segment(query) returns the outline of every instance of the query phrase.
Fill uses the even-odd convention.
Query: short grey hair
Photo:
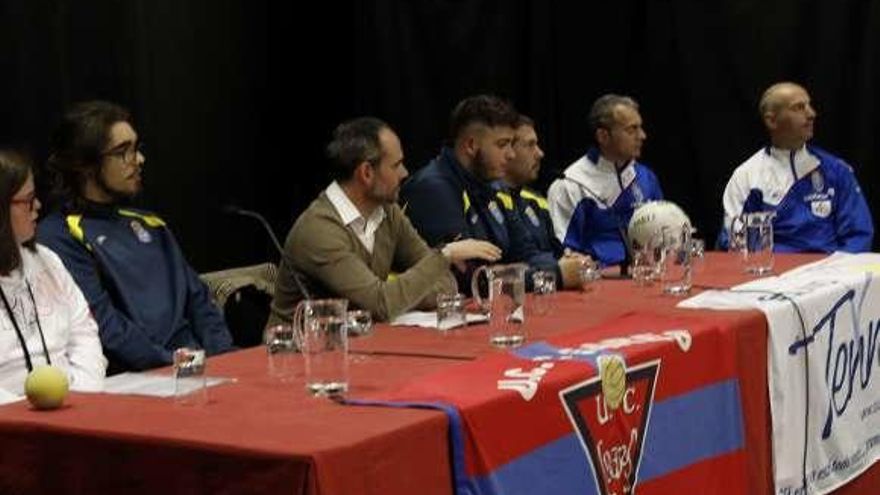
[[[606,94],[596,99],[592,106],[589,115],[589,123],[591,131],[594,135],[598,129],[609,129],[615,123],[614,112],[614,108],[619,105],[630,107],[635,110],[639,110],[639,106],[634,98],[628,96],[613,94]]]

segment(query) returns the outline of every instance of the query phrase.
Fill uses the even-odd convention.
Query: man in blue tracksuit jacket
[[[860,252],[871,251],[873,236],[873,223],[870,211],[851,167],[841,159],[806,142],[812,137],[816,114],[806,90],[794,82],[776,83],[766,90],[759,105],[759,111],[770,136],[771,144],[759,150],[735,170],[726,187],[723,198],[724,223],[718,242],[720,247],[727,248],[729,243],[729,229],[738,215],[760,211],[774,211],[774,250],[780,252],[831,252],[835,251]]]
[[[587,153],[565,169],[562,176],[551,184],[548,195],[552,220],[557,237],[565,247],[588,254],[604,266],[627,263],[628,253],[626,232],[635,208],[645,202],[662,199],[663,195],[658,179],[650,169],[637,161],[646,137],[636,101],[631,97],[609,94],[597,99],[591,107],[590,125],[597,147],[590,148]]]
[[[456,106],[451,116],[451,133],[453,144],[443,148],[438,156],[414,175],[401,191],[407,215],[420,233],[431,246],[463,238],[487,240],[502,249],[502,263],[526,262],[532,270],[550,270],[556,272],[563,287],[575,287],[579,282],[578,270],[580,259],[575,257],[557,259],[553,252],[540,250],[525,229],[514,210],[512,201],[496,195],[492,182],[502,177],[505,163],[513,158],[512,144],[517,117],[516,111],[507,103],[493,96],[480,95],[465,99]],[[469,266],[467,270],[457,272],[460,288],[469,288],[468,274],[476,267]]]
[[[59,175],[58,187],[68,199],[65,205],[42,220],[38,228],[38,240],[58,254],[86,297],[98,325],[104,352],[110,362],[110,371],[139,370],[171,364],[173,350],[183,346],[202,348],[210,355],[233,349],[232,340],[222,316],[211,300],[207,289],[184,258],[171,232],[160,218],[150,213],[122,206],[140,191],[144,158],[128,112],[115,104],[104,102],[85,102],[72,107],[54,134],[49,164]]]

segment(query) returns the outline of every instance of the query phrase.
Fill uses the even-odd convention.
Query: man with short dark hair
[[[548,191],[551,215],[557,237],[564,247],[587,254],[604,266],[624,264],[628,258],[628,243],[626,230],[635,208],[647,201],[663,199],[658,179],[648,167],[637,161],[646,138],[637,102],[631,97],[608,94],[597,99],[592,106],[589,119],[595,145],[583,156],[566,168],[561,178],[554,181]]]
[[[526,262],[532,270],[547,270],[555,272],[564,287],[575,287],[579,282],[580,257],[557,258],[551,250],[540,250],[527,232],[513,209],[513,202],[497,196],[491,183],[503,177],[506,164],[515,157],[513,146],[518,114],[510,104],[494,96],[480,95],[464,99],[453,110],[450,121],[452,145],[443,147],[439,155],[420,171],[405,185],[403,193],[408,215],[418,230],[431,245],[462,238],[485,239],[500,247],[502,251],[501,262]],[[475,266],[456,272],[462,282],[467,283],[468,274]]]
[[[414,307],[433,308],[438,292],[456,292],[455,282],[449,275],[449,263],[461,263],[473,257],[494,262],[500,255],[499,249],[488,242],[469,240],[452,242],[431,250],[418,234],[396,203],[401,182],[407,175],[400,139],[387,124],[376,118],[362,117],[339,124],[327,149],[335,180],[297,219],[287,238],[273,301],[270,323],[289,321],[301,296],[297,275],[302,272],[315,297],[340,297],[348,299],[353,305],[370,311],[376,320],[388,320]]]
[[[92,101],[74,105],[66,114],[52,137],[49,166],[59,177],[55,185],[65,201],[61,209],[50,214],[38,226],[38,240],[57,253],[81,289],[98,324],[103,348],[110,363],[108,372],[146,369],[171,364],[173,350],[182,347],[201,347],[210,355],[233,349],[231,336],[222,316],[212,302],[207,289],[187,262],[165,222],[154,214],[130,207],[131,200],[142,190],[141,175],[145,159],[128,110],[112,103]]]
[[[774,211],[774,250],[782,252],[831,252],[835,251],[864,252],[871,250],[873,235],[873,220],[852,168],[843,160],[807,142],[812,138],[816,114],[807,91],[800,85],[790,82],[782,82],[770,86],[764,93],[759,104],[759,112],[770,138],[770,144],[759,150],[734,171],[726,187],[723,198],[725,221],[719,240],[720,247],[726,248],[729,241],[729,230],[735,216],[758,211]]]
[[[543,251],[553,252],[557,258],[563,255],[562,245],[555,236],[549,210],[549,204],[546,198],[528,186],[538,179],[544,153],[540,146],[533,119],[521,113],[518,118],[513,141],[514,158],[507,162],[502,179],[499,183],[499,195],[508,197],[515,212],[538,248]]]

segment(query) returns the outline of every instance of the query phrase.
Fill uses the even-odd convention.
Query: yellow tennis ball
[[[626,382],[625,363],[622,357],[617,355],[611,355],[609,356],[600,356],[598,361],[599,365],[603,396],[606,403],[610,409],[615,410],[619,407],[623,399],[626,388]]]
[[[28,375],[25,382],[25,391],[28,401],[37,409],[54,409],[61,406],[68,391],[68,380],[66,374],[56,367],[47,365],[42,365],[34,368]]]

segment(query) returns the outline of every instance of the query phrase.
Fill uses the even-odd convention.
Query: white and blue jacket
[[[831,252],[835,251],[860,252],[870,251],[873,238],[873,221],[868,207],[852,169],[846,162],[817,147],[806,145],[797,150],[784,150],[768,146],[758,151],[735,170],[726,187],[723,198],[724,224],[718,241],[719,247],[727,249],[730,224],[735,216],[745,213],[760,211],[774,211],[774,250],[780,252]]]
[[[612,162],[601,156],[597,148],[591,148],[586,154],[566,168],[562,177],[552,183],[548,192],[551,218],[556,236],[564,247],[587,254],[604,266],[623,263],[627,253],[624,236],[635,208],[644,202],[663,199],[663,194],[658,179],[648,167],[633,160],[620,169]]]

